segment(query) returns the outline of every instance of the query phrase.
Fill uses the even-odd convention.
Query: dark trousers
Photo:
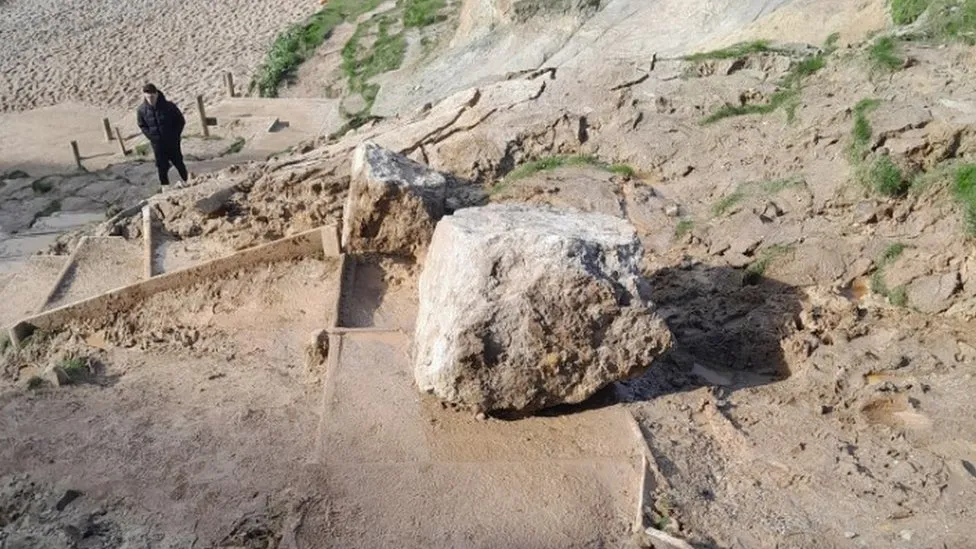
[[[179,137],[172,139],[166,139],[151,142],[157,168],[159,180],[162,185],[169,185],[169,180],[168,173],[171,165],[176,168],[181,179],[185,182],[188,180],[188,173],[184,161]]]

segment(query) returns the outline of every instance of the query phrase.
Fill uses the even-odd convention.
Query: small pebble
[[[857,537],[857,532],[848,531],[844,533],[844,537],[848,539],[852,539],[856,537]]]
[[[481,421],[485,421],[486,419],[486,415],[484,412],[480,412],[475,415],[475,419]]]
[[[900,536],[903,540],[907,541],[911,540],[913,536],[913,532],[910,530],[904,530],[900,532]]]

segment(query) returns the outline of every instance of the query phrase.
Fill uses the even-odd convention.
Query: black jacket
[[[137,111],[138,125],[142,132],[150,141],[157,142],[167,140],[174,140],[179,138],[185,126],[185,119],[182,113],[176,105],[166,99],[162,92],[159,92],[155,107],[144,100]]]

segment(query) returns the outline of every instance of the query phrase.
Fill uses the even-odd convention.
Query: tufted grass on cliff
[[[971,237],[976,237],[976,164],[967,164],[957,168],[954,179],[953,189],[953,193],[957,201],[963,209],[964,221],[967,235]]]
[[[445,0],[403,0],[404,10],[403,22],[406,27],[425,27],[440,21],[443,19],[439,12],[445,5]]]
[[[342,68],[348,79],[350,91],[361,95],[365,102],[364,108],[357,113],[348,113],[354,118],[368,116],[379,90],[379,86],[368,81],[374,76],[397,69],[401,66],[407,47],[406,41],[402,31],[392,35],[389,30],[392,23],[386,16],[380,16],[375,19],[377,26],[377,36],[369,50],[361,47],[362,38],[371,28],[372,22],[359,25],[353,35],[345,45],[342,51]]]
[[[308,18],[305,22],[293,25],[278,35],[251,83],[252,89],[256,89],[261,97],[277,97],[280,84],[292,74],[331,34],[337,25],[343,22],[375,9],[381,4],[383,0],[331,0],[323,9]]]
[[[708,60],[737,59],[752,54],[775,51],[768,40],[757,40],[733,45],[725,48],[704,52],[688,55],[682,58],[687,61],[698,62]]]
[[[919,24],[920,28],[914,33],[918,37],[938,42],[961,42],[971,45],[976,45],[976,0],[890,0],[892,21],[897,25]],[[926,17],[922,18],[923,13]]]
[[[928,7],[932,0],[891,0],[890,3],[892,19],[895,24],[900,25],[907,25],[915,22],[918,18]]]
[[[898,47],[894,39],[889,36],[885,36],[878,39],[871,45],[868,51],[868,58],[874,68],[880,71],[894,72],[904,67],[905,61],[897,54]]]

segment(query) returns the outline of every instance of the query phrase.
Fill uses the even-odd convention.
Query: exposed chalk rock
[[[462,210],[444,219],[437,225],[420,280],[420,303],[414,343],[415,377],[419,388],[455,405],[480,411],[532,411],[564,403],[579,403],[610,383],[642,372],[672,344],[672,335],[647,299],[648,289],[640,274],[642,248],[633,227],[622,219],[604,215],[512,205],[493,205]]]
[[[362,143],[355,151],[352,163],[352,178],[343,218],[342,241],[345,251],[385,253],[408,256],[415,256],[427,247],[436,223],[444,214],[447,180],[444,175],[405,157],[371,143]]]

